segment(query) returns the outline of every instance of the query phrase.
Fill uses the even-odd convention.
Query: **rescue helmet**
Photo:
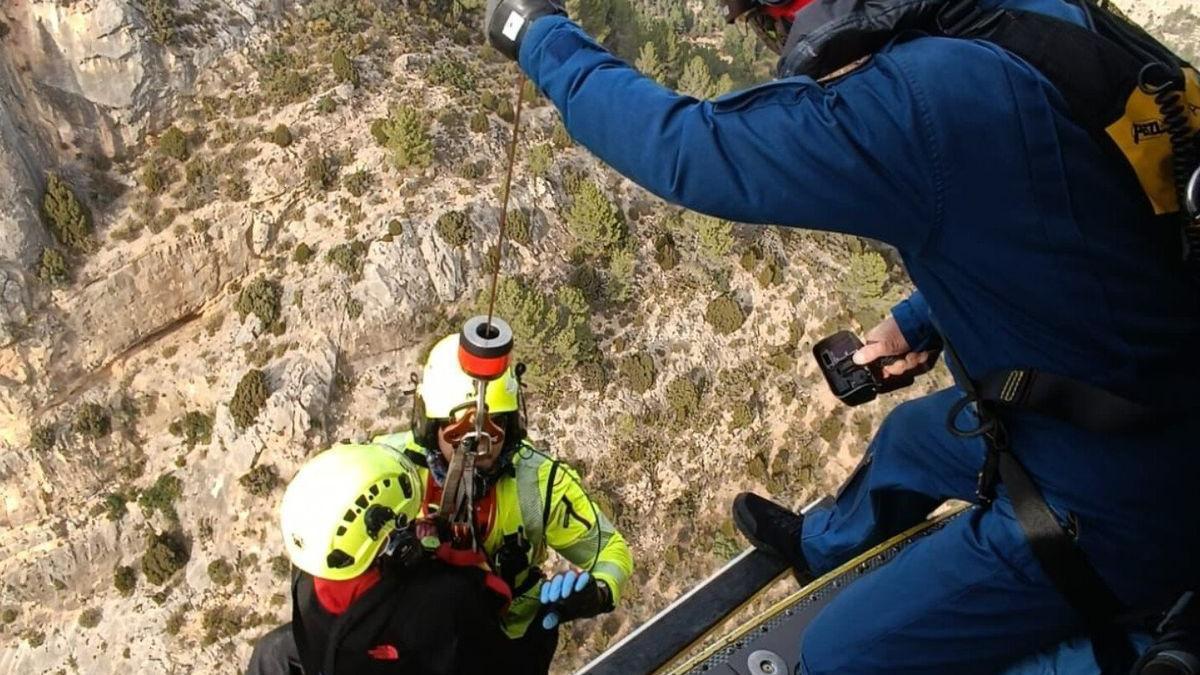
[[[413,440],[428,450],[437,450],[439,427],[466,414],[474,408],[477,394],[475,381],[462,368],[458,360],[459,334],[452,334],[442,339],[432,348],[424,366],[422,376],[414,397],[413,424]],[[488,383],[485,399],[490,426],[496,425],[504,431],[503,453],[507,453],[517,448],[526,436],[521,401],[519,371],[510,366],[501,377]]]
[[[726,8],[726,22],[732,25],[741,17],[753,28],[766,47],[775,53],[781,55],[787,42],[795,15],[815,0],[721,0]]]
[[[447,420],[473,406],[477,395],[475,380],[463,371],[458,359],[459,337],[457,332],[442,339],[432,348],[423,370],[422,379],[417,392],[423,406],[425,419]],[[493,415],[519,411],[519,383],[512,367],[509,367],[502,376],[488,383],[485,398],[488,414]]]
[[[423,485],[412,462],[398,451],[383,445],[344,444],[328,449],[306,462],[287,487],[281,504],[280,517],[286,552],[293,565],[315,577],[331,580],[344,580],[356,577],[368,569],[393,530],[418,516],[423,498]]]

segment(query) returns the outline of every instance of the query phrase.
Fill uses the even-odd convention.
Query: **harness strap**
[[[974,382],[978,400],[1005,407],[1032,411],[1062,420],[1085,430],[1100,433],[1113,433],[1133,431],[1158,419],[1162,413],[1150,407],[1128,400],[1101,388],[1068,377],[1030,369],[1009,369],[991,373]]]
[[[991,502],[997,481],[1006,486],[1015,516],[1042,570],[1065,601],[1080,614],[1090,635],[1097,661],[1102,666],[1104,675],[1127,672],[1138,656],[1118,620],[1125,607],[1088,561],[1077,543],[1075,528],[1064,527],[1050,508],[1041,492],[1011,450],[1002,421],[993,410],[994,402],[983,393],[985,387],[972,380],[949,340],[943,338],[947,359],[967,395],[963,401],[953,407],[947,423],[952,433],[963,437],[980,436],[985,440],[987,453],[979,480],[979,494],[985,506]],[[964,430],[955,426],[957,413],[973,401],[980,423],[975,430]],[[1019,388],[1016,384],[1001,389],[1010,393]]]

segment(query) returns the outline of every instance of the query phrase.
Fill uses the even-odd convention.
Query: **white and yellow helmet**
[[[417,517],[423,500],[423,485],[413,464],[402,453],[382,445],[338,445],[315,456],[304,465],[288,485],[281,504],[281,521],[286,553],[296,567],[316,577],[332,580],[345,580],[358,576],[367,570],[395,527]]]
[[[477,395],[475,382],[462,368],[458,359],[459,334],[452,334],[442,339],[433,347],[426,361],[416,394],[413,418],[413,438],[419,445],[435,451],[438,446],[438,426],[452,417],[456,418],[473,408]],[[501,377],[488,382],[485,401],[489,417],[496,418],[505,430],[505,450],[512,450],[525,438],[524,421],[521,414],[520,381],[514,368],[510,366]]]
[[[417,392],[424,407],[424,416],[429,419],[445,420],[450,418],[452,413],[464,412],[476,399],[476,383],[462,368],[458,360],[459,334],[455,333],[442,339],[432,348],[423,370],[422,379]],[[519,383],[511,366],[501,377],[488,383],[485,401],[489,415],[519,411]]]

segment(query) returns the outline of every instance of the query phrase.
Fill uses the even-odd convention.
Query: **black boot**
[[[803,516],[755,494],[746,492],[738,495],[734,500],[732,514],[734,524],[752,545],[786,561],[794,568],[798,580],[805,583],[813,578],[800,547],[800,538],[803,522]]]

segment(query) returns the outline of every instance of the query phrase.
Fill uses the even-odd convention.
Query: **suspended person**
[[[838,596],[808,628],[800,647],[803,673],[992,673],[1024,654],[1078,635],[1097,634],[1099,652],[1120,643],[1113,615],[1167,606],[1200,572],[1200,502],[1195,383],[1200,379],[1200,293],[1184,261],[1177,185],[1190,171],[1184,132],[1199,126],[1200,86],[1163,48],[1093,5],[1059,0],[727,0],[731,19],[748,20],[781,56],[778,80],[703,102],[663,88],[593,41],[552,0],[490,0],[484,29],[491,44],[514,60],[558,109],[572,137],[614,168],[664,199],[713,216],[744,222],[812,228],[873,238],[897,247],[918,290],[873,330],[858,362],[900,355],[890,374],[921,367],[943,341],[957,353],[956,386],[900,405],[887,417],[834,506],[804,517],[751,493],[737,498],[734,518],[752,542],[785,558],[805,574],[820,574],[920,520],[948,498],[978,501],[981,507],[921,541]],[[1177,101],[1170,119],[1137,82]],[[1101,654],[1103,658],[1129,661],[1128,653]],[[1191,105],[1177,104],[1185,84]]]
[[[535,449],[527,440],[520,381],[511,367],[502,377],[489,383],[486,390],[488,453],[476,458],[475,532],[492,570],[509,585],[513,600],[500,623],[510,641],[500,660],[507,673],[547,673],[557,647],[558,627],[562,622],[593,617],[614,610],[634,565],[626,541],[587,493],[577,472],[564,462]],[[412,431],[378,437],[373,442],[401,450],[418,468],[419,480],[425,492],[424,515],[435,515],[451,459],[463,430],[473,429],[473,420],[466,416],[476,407],[476,384],[461,368],[457,357],[459,337],[457,333],[440,340],[429,353],[414,400]],[[552,549],[576,567],[548,576],[543,567]]]
[[[416,469],[402,453],[382,445],[338,445],[310,459],[289,484],[281,506],[281,523],[287,557],[298,570],[292,581],[293,621],[268,633],[256,643],[247,671],[249,675],[417,675],[444,675],[492,672],[493,656],[507,641],[499,629],[498,617],[507,599],[502,584],[489,583],[484,569],[450,565],[436,559],[423,549],[413,528],[423,501],[423,482]]]

